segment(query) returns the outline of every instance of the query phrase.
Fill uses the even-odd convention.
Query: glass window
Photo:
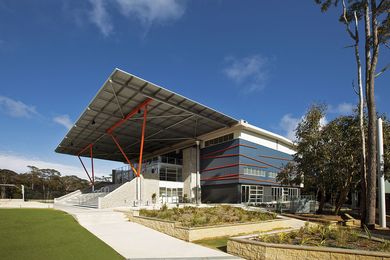
[[[228,141],[233,140],[234,136],[232,132],[231,134],[229,134],[219,137],[209,140],[208,139],[205,143],[205,147],[207,147],[213,145],[214,145]]]

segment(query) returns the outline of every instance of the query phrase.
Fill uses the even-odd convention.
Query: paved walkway
[[[115,212],[109,209],[102,210],[59,205],[55,205],[55,208],[65,211],[74,216],[80,224],[103,241],[109,245],[115,250],[127,259],[195,259],[240,259],[222,252],[191,243],[180,240],[159,232],[136,223],[130,222],[126,219],[124,214],[119,212]]]

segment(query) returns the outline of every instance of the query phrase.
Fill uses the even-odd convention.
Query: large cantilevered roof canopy
[[[131,160],[139,156],[143,121],[143,111],[147,104],[147,112],[143,153],[145,157],[152,156],[155,151],[166,148],[172,147],[187,140],[196,140],[196,137],[223,128],[237,124],[238,120],[232,118],[187,98],[133,75],[119,69],[115,69],[74,125],[67,134],[55,151],[59,153],[74,155],[89,156],[87,148],[93,145],[93,158],[125,162],[124,158],[113,139],[117,140],[122,146],[125,153]]]

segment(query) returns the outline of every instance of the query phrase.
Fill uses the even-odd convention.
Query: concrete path
[[[109,245],[115,250],[127,259],[212,259],[240,259],[222,252],[191,243],[180,240],[159,232],[136,223],[130,222],[126,219],[124,214],[119,212],[115,212],[109,209],[93,209],[60,205],[55,205],[55,208],[62,210],[71,214],[77,219],[80,224],[103,241]]]

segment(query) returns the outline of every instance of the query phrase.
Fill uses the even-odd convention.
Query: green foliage
[[[236,223],[260,221],[270,220],[276,218],[275,213],[267,213],[255,211],[247,211],[241,208],[224,205],[213,207],[201,208],[186,206],[182,208],[176,208],[168,209],[165,204],[160,210],[140,210],[140,216],[150,217],[173,221],[180,222],[182,226],[188,227],[192,227],[210,225],[215,225],[229,223]]]
[[[257,240],[268,243],[287,244],[301,245],[334,247],[356,249],[361,249],[362,246],[369,250],[390,252],[390,242],[386,240],[380,242],[362,237],[358,231],[353,229],[341,227],[332,227],[328,225],[305,225],[305,226],[296,231],[287,232],[269,235],[259,235]]]
[[[363,225],[364,230],[367,236],[370,240],[372,239],[372,235],[370,231],[366,225]]]
[[[376,14],[375,18],[378,24],[378,39],[380,44],[385,44],[389,41],[390,35],[390,16],[389,12],[390,6],[390,1],[386,0],[380,1],[374,1],[375,9],[376,9],[375,14]],[[361,20],[364,16],[365,3],[371,8],[372,8],[371,0],[345,0],[346,16],[348,23],[353,23],[353,13],[356,12],[358,20]],[[316,4],[320,5],[321,12],[326,12],[332,7],[338,8],[342,9],[342,0],[313,0]],[[340,22],[345,23],[344,17],[340,17],[339,20]]]
[[[306,192],[314,193],[320,191],[326,194],[332,194],[336,201],[336,215],[345,201],[350,190],[359,187],[361,164],[361,141],[358,115],[340,116],[325,124],[324,122],[326,106],[322,105],[314,105],[309,110],[298,126],[296,131],[297,141],[297,151],[292,162],[286,165],[284,169],[278,174],[277,179],[286,185],[297,185],[304,179]],[[390,175],[390,123],[385,118],[384,125],[385,176],[387,180]]]
[[[89,182],[74,175],[70,176],[61,176],[60,172],[54,169],[40,169],[34,166],[28,166],[30,170],[29,172],[20,174],[6,169],[0,169],[0,183],[6,184],[25,185],[25,199],[45,199],[47,200],[59,197],[73,191],[80,189],[84,189],[89,186]],[[0,187],[0,198],[21,198],[21,191],[14,188]]]
[[[64,259],[124,259],[106,244],[81,226],[77,222],[72,216],[64,212],[51,209],[0,209],[0,228],[1,232],[0,239],[1,260],[14,259],[29,259],[33,260],[50,259],[54,259],[59,260]]]

